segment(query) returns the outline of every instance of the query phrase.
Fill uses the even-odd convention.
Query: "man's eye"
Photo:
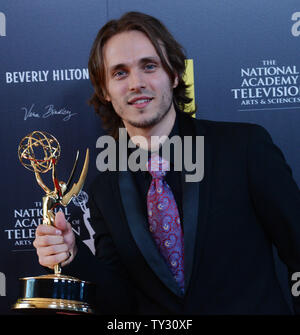
[[[152,71],[156,69],[157,67],[157,65],[152,63],[150,64],[146,64],[145,66],[145,70],[150,71]]]
[[[126,74],[126,72],[121,70],[116,72],[113,74],[113,75],[114,78],[118,79],[124,77]]]

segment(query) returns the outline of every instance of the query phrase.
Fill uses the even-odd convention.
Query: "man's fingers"
[[[43,247],[47,247],[53,245],[63,244],[64,243],[64,239],[63,236],[53,235],[40,235],[42,236],[38,236],[34,241],[33,244],[35,248]]]
[[[67,232],[72,229],[71,226],[66,220],[63,212],[59,211],[56,215],[55,217],[55,221],[54,226],[50,225],[45,225],[43,224],[38,226],[36,230],[36,236],[51,235],[61,235],[65,232]]]
[[[39,261],[42,266],[45,266],[53,269],[55,264],[59,264],[62,263],[69,258],[70,255],[68,251],[57,254],[48,256],[39,256]]]
[[[56,228],[62,231],[67,231],[69,229],[69,225],[67,221],[63,212],[59,211],[56,214],[55,218],[55,222],[54,224]]]
[[[51,235],[62,235],[62,231],[53,226],[49,225],[41,224],[43,225],[39,225],[36,230],[36,236]]]
[[[39,259],[39,263],[42,265],[53,269],[55,264],[60,264],[65,265],[72,261],[72,260],[76,254],[77,250],[75,243],[75,237],[72,228],[71,224],[65,219],[63,212],[59,211],[56,215],[54,225],[39,225],[36,230],[36,237],[32,245],[36,248]]]
[[[54,255],[59,254],[63,252],[68,252],[68,246],[65,244],[60,244],[56,245],[52,245],[47,247],[41,248],[37,251],[38,255],[41,257],[51,256]]]

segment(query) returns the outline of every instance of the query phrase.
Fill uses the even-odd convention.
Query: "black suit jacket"
[[[281,152],[274,144],[265,129],[255,124],[218,122],[193,119],[183,113],[178,113],[181,136],[204,136],[204,177],[201,182],[185,182],[186,171],[182,171],[182,197],[185,255],[185,293],[183,297],[149,234],[147,219],[143,214],[141,200],[133,181],[132,171],[101,172],[91,187],[89,202],[92,224],[95,234],[96,257],[78,240],[79,250],[73,262],[64,269],[65,273],[98,283],[99,287],[97,301],[101,313],[112,314],[289,314],[290,310],[284,297],[276,275],[271,244],[277,247],[279,255],[291,273],[300,271],[300,193]],[[300,312],[300,305],[295,297],[295,311]]]

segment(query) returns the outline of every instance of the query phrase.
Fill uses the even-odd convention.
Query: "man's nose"
[[[129,90],[132,91],[139,91],[140,89],[144,89],[146,86],[144,75],[144,74],[139,71],[133,71],[130,73],[129,80]]]

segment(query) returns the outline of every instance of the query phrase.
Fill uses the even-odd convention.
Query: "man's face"
[[[172,101],[173,93],[173,88],[177,86],[177,77],[174,83],[171,83],[168,75],[162,66],[161,61],[154,47],[146,35],[138,31],[134,30],[117,34],[108,40],[104,47],[104,59],[106,71],[106,89],[107,91],[106,100],[111,102],[115,111],[122,119],[125,125],[138,128],[146,128],[151,127],[159,123],[169,111],[174,112],[174,106]]]

